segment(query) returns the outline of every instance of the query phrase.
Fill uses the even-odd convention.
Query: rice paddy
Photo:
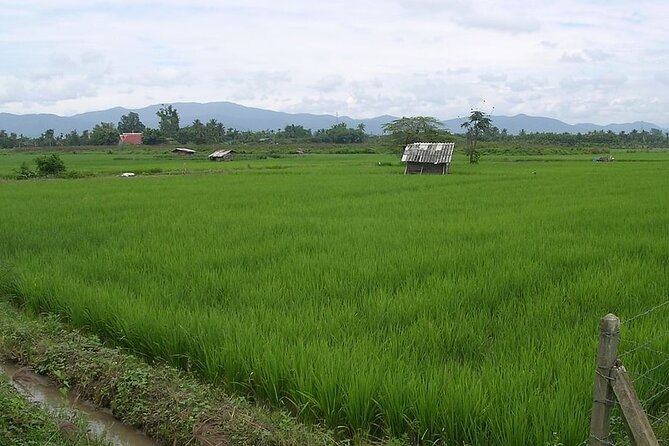
[[[93,331],[106,340],[146,355],[195,369],[202,377],[264,402],[285,407],[307,420],[321,422],[346,434],[403,437],[413,442],[440,440],[448,444],[544,444],[557,438],[567,445],[587,440],[599,318],[611,311],[624,319],[667,300],[669,287],[669,153],[619,153],[614,163],[595,164],[586,156],[534,157],[486,157],[475,167],[456,156],[450,176],[405,176],[397,158],[389,155],[314,155],[216,164],[214,172],[194,174],[213,167],[205,161],[188,163],[187,175],[151,175],[129,179],[105,176],[73,180],[7,181],[0,183],[0,262],[5,266],[4,286],[29,308],[61,314],[70,324]],[[627,328],[637,340],[657,335],[657,317],[650,315]],[[90,171],[110,174],[128,170],[128,162],[91,154],[99,164]],[[652,357],[634,354],[626,368],[646,366]],[[640,382],[638,391],[642,396],[657,390],[651,382]],[[149,156],[134,161],[150,169],[154,161]],[[667,370],[658,369],[657,378],[666,384]],[[1,173],[11,172],[2,156]]]

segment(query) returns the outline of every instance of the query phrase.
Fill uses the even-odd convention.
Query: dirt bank
[[[231,397],[215,387],[202,383],[180,371],[163,365],[150,366],[133,356],[116,349],[105,347],[96,337],[72,331],[52,317],[30,318],[5,302],[0,302],[0,354],[23,365],[28,365],[41,374],[48,376],[96,406],[109,408],[114,416],[123,422],[139,429],[164,444],[177,445],[252,445],[261,446],[334,445],[338,444],[328,432],[298,423],[286,413],[274,412],[252,405],[240,398]]]

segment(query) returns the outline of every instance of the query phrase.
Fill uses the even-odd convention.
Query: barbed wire
[[[643,343],[636,343],[635,347],[628,350],[622,352],[618,354],[618,358],[620,359],[630,354],[642,349],[646,348],[654,342],[668,334],[667,332],[663,332]],[[669,355],[669,353],[664,352],[665,355]],[[628,342],[634,342],[632,341],[625,341]]]
[[[661,308],[669,306],[669,300],[666,301],[647,310],[632,317],[620,322],[621,325],[628,324],[633,321],[637,319],[647,315]]]
[[[637,380],[642,379],[646,377],[654,371],[658,369],[669,362],[669,357],[658,364],[651,368],[647,370],[642,374],[638,376],[635,377],[632,381],[632,382],[636,382]]]
[[[647,414],[647,416],[651,424],[651,425],[654,429],[658,427],[658,426],[667,422],[667,415],[669,415],[669,413],[665,413],[665,414],[659,417],[656,416],[652,414]],[[657,438],[658,443],[661,444],[669,444],[669,439],[663,438]]]
[[[620,338],[620,343],[628,343],[632,344],[639,349],[634,351],[641,350],[645,350],[656,354],[665,356],[669,358],[669,353],[648,347],[648,343],[641,343],[624,338]],[[618,355],[619,358],[631,352],[632,351],[627,351]]]
[[[638,387],[645,388],[644,393],[655,392],[639,401],[653,429],[657,430],[661,426],[667,426],[669,422],[669,413],[666,409],[658,414],[664,404],[663,398],[669,393],[669,386],[665,383],[658,381],[656,377],[669,363],[669,351],[665,351],[664,345],[658,345],[659,341],[666,340],[669,335],[669,331],[662,327],[658,327],[659,332],[649,338],[637,340],[628,338],[628,336],[620,336],[619,340],[620,344],[630,348],[619,350],[618,359],[620,360],[624,358],[629,361],[633,354],[641,352],[648,352],[653,354],[650,359],[640,360],[639,363],[645,365],[639,370],[631,370],[630,379],[639,392]],[[625,328],[625,333],[634,334],[634,322],[662,310],[669,310],[669,299],[620,322],[620,326]],[[659,444],[669,444],[669,438],[658,439]],[[647,386],[640,386],[642,381],[646,382]],[[653,413],[649,412],[651,408]],[[638,363],[635,367],[639,367]]]

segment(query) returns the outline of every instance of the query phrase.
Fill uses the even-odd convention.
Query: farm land
[[[449,176],[405,176],[398,156],[385,153],[242,153],[232,162],[213,163],[198,155],[193,159],[179,158],[160,150],[110,150],[60,154],[64,163],[84,178],[16,181],[10,178],[23,161],[31,162],[37,152],[0,151],[0,250],[1,280],[12,284],[14,302],[31,310],[59,314],[68,324],[97,333],[106,342],[127,348],[146,357],[193,369],[202,379],[270,405],[286,408],[306,421],[322,423],[346,436],[397,437],[413,442],[441,440],[446,444],[579,444],[588,438],[598,323],[610,311],[624,319],[666,301],[669,288],[669,151],[615,151],[613,163],[591,163],[592,155],[484,155],[479,165],[469,165],[463,154],[455,155]],[[623,327],[636,339],[655,338],[663,317],[658,313]],[[630,371],[657,362],[650,351],[634,355],[625,365]],[[646,379],[636,389],[641,396],[656,393],[659,387]],[[659,386],[667,384],[669,365],[654,374]],[[119,178],[120,172],[138,172],[135,178]],[[659,399],[654,410],[661,410],[669,401]]]

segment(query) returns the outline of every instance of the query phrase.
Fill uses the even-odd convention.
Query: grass
[[[557,436],[566,444],[576,444],[587,438],[598,319],[610,311],[625,319],[666,300],[669,287],[669,212],[664,195],[669,185],[668,153],[618,153],[613,164],[592,164],[589,155],[550,157],[485,157],[479,166],[470,166],[457,156],[450,177],[404,177],[396,159],[388,155],[318,155],[217,164],[229,175],[193,175],[14,182],[3,182],[0,206],[12,211],[3,215],[0,237],[0,260],[12,268],[16,301],[35,310],[58,313],[74,326],[89,328],[106,340],[182,366],[190,364],[204,377],[257,399],[288,408],[305,419],[323,422],[349,436],[404,436],[411,441],[439,440],[449,444],[546,444]],[[628,328],[637,339],[655,335],[663,313],[653,313]],[[119,171],[119,166],[102,155],[90,155],[102,161],[96,172]],[[641,396],[654,394],[658,386],[647,380],[638,384]],[[626,368],[645,367],[644,356],[634,354]],[[667,351],[669,340],[662,338],[656,348]],[[192,160],[194,171],[209,164]]]
[[[158,363],[152,367],[123,351],[103,346],[96,337],[67,329],[56,317],[36,318],[24,315],[4,302],[0,304],[0,349],[12,359],[31,366],[37,371],[51,377],[61,385],[74,390],[78,397],[97,406],[109,408],[116,418],[143,431],[162,444],[179,445],[225,445],[286,446],[311,445],[334,446],[338,445],[327,432],[300,425],[284,412],[269,412],[263,408],[251,406],[240,398],[232,397],[209,385],[199,383],[190,375]],[[0,417],[17,415],[0,404]]]
[[[30,402],[14,388],[5,375],[0,375],[0,443],[5,445],[24,446],[44,445],[53,446],[99,446],[111,444],[86,432],[86,425],[81,415],[77,415],[70,411],[56,414],[50,414],[43,408]]]

